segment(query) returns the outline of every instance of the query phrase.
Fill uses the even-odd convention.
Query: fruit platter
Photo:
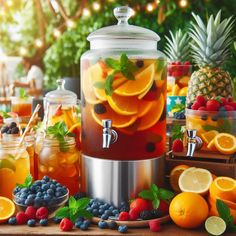
[[[39,104],[33,107],[31,98],[24,89],[20,91],[20,97],[12,98],[11,111],[1,111],[0,154],[0,235],[17,235],[21,234],[38,235],[119,235],[123,234],[136,235],[187,235],[235,235],[236,229],[236,103],[229,73],[220,68],[223,63],[218,51],[224,59],[229,56],[227,49],[232,41],[230,34],[232,30],[231,18],[221,20],[221,12],[211,15],[206,25],[198,15],[193,14],[193,22],[188,34],[179,30],[175,33],[170,32],[170,38],[166,36],[167,42],[165,54],[156,49],[160,37],[153,31],[129,24],[128,20],[134,13],[131,8],[124,6],[113,9],[119,24],[99,29],[89,35],[90,49],[81,56],[81,92],[80,101],[75,93],[65,88],[65,80],[61,79],[57,81],[58,88],[47,93],[43,99],[43,107]],[[211,43],[209,39],[215,40],[213,50],[205,56],[202,51]],[[181,120],[181,124],[176,125],[168,129],[167,119]],[[44,111],[44,117],[39,117],[40,109]],[[199,66],[199,70],[194,70],[193,63]],[[218,35],[218,31],[223,35],[218,39],[214,34]],[[187,41],[191,38],[192,42],[190,46]]]

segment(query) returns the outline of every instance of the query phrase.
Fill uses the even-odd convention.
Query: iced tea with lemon
[[[16,185],[17,184],[23,184],[25,180],[25,179],[30,173],[30,162],[28,153],[24,145],[18,146],[18,142],[10,141],[10,142],[2,140],[0,144],[0,196],[9,197],[7,198],[12,198],[12,192]]]
[[[81,93],[82,132],[81,136],[82,142],[82,153],[89,156],[117,160],[135,160],[148,159],[163,155],[165,151],[166,123],[166,77],[167,73],[166,68],[166,62],[163,58],[157,59],[136,59],[128,58],[126,54],[122,54],[115,58],[100,58],[95,62],[86,58],[82,58],[82,65],[81,70],[82,74]],[[112,128],[118,133],[118,139],[107,148],[103,148],[103,120],[110,119],[112,122]]]

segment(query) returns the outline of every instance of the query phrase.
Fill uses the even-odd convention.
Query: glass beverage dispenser
[[[91,33],[88,37],[91,49],[84,54],[81,59],[81,101],[82,133],[81,137],[82,149],[82,182],[84,190],[92,197],[103,199],[116,205],[121,201],[136,196],[138,192],[154,183],[162,186],[164,177],[164,159],[166,135],[166,60],[164,54],[157,50],[157,43],[160,38],[156,33],[150,30],[128,24],[128,20],[134,12],[127,6],[114,8],[114,14],[118,21],[117,25],[106,27]]]

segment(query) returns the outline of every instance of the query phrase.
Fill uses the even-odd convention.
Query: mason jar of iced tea
[[[18,97],[11,97],[11,111],[18,114],[18,116],[23,117],[27,117],[31,116],[32,112],[32,109],[33,97],[26,97],[22,98]]]
[[[69,190],[70,194],[74,194],[79,191],[80,181],[80,153],[76,146],[75,138],[71,137],[65,137],[65,141],[61,142],[54,138],[49,137],[45,137],[42,147],[38,155],[38,175],[39,179],[46,175],[53,179],[55,179],[62,184],[66,186]]]
[[[17,184],[23,184],[26,178],[30,173],[30,161],[28,152],[26,151],[26,147],[25,143],[19,145],[19,142],[15,140],[1,140],[0,145],[0,196],[9,197],[7,198],[12,198],[12,192],[16,185]]]

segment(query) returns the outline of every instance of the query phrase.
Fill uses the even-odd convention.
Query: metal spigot
[[[187,157],[193,157],[193,155],[195,151],[195,150],[199,150],[202,147],[203,143],[203,142],[201,138],[197,136],[197,130],[187,130],[187,138],[188,136],[187,140],[188,146],[187,153]]]
[[[118,138],[118,135],[116,131],[111,128],[112,126],[112,120],[108,119],[104,119],[106,120],[102,120],[103,128],[103,148],[109,148],[111,144],[116,142]]]

